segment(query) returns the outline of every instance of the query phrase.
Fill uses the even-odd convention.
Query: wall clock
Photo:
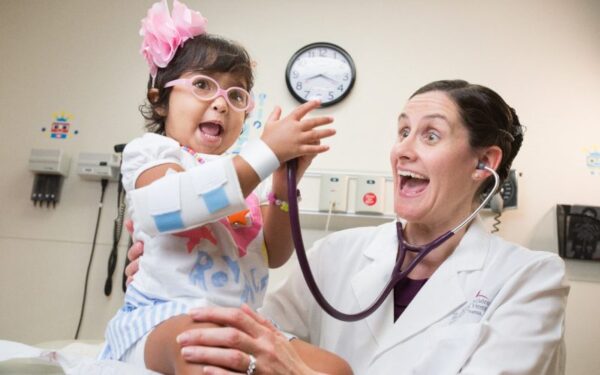
[[[296,52],[289,60],[285,74],[287,87],[293,97],[302,103],[312,99],[320,99],[322,107],[330,106],[339,102],[348,96],[354,84],[356,77],[356,71],[354,63],[350,55],[342,48],[334,44],[325,42],[308,44]]]

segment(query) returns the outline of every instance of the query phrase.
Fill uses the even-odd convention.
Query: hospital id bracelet
[[[280,166],[280,162],[276,155],[266,143],[259,139],[255,139],[249,141],[244,145],[239,154],[253,169],[257,174],[261,181],[265,179],[275,171]]]
[[[267,195],[267,199],[269,203],[269,204],[274,205],[279,207],[282,212],[288,213],[289,211],[289,203],[286,201],[277,198],[273,192],[272,191]],[[300,201],[301,199],[300,192],[301,191],[297,190],[297,200]]]

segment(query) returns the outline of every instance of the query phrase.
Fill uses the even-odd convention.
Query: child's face
[[[245,117],[245,112],[232,109],[224,97],[220,96],[212,100],[201,100],[195,97],[186,87],[174,86],[170,95],[168,112],[165,124],[166,135],[178,141],[182,146],[186,146],[197,152],[201,153],[218,155],[223,153],[232,146],[240,135]],[[226,89],[233,86],[244,87],[243,83],[235,76],[230,73],[207,74],[217,81],[221,88]],[[184,73],[180,78],[185,78],[193,76],[198,73]]]

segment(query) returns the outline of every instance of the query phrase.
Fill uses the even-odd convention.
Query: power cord
[[[84,314],[90,271],[95,249],[100,220],[106,188],[108,184],[108,179],[101,179],[101,195],[100,199],[96,224],[93,239],[91,252],[87,268],[84,287],[84,292],[82,302],[81,310],[78,324],[75,336],[75,339],[78,339]]]
[[[323,229],[327,232],[329,229],[330,221],[332,214],[332,212],[335,208],[335,201],[331,201],[329,207],[328,213],[327,215],[325,229]]]
[[[504,203],[502,195],[498,193],[494,195],[490,201],[490,208],[492,212],[496,213],[495,217],[494,215],[494,220],[493,229],[490,233],[495,233],[499,231],[499,226],[502,222],[498,219],[501,217],[503,209],[504,209]]]
[[[493,226],[493,231],[492,229],[491,233],[495,233],[499,231],[499,226],[501,223],[502,222],[498,219],[501,217],[502,213],[500,210],[493,218],[494,220]]]

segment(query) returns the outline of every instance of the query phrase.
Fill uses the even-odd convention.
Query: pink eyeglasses
[[[221,88],[219,84],[213,78],[203,75],[198,75],[191,77],[178,79],[168,82],[165,86],[165,88],[176,86],[184,86],[190,88],[193,95],[199,99],[205,101],[209,101],[213,100],[219,96],[222,96],[235,111],[243,111],[250,112],[254,106],[254,101],[250,93],[248,93],[245,89],[238,87],[231,87],[225,90]]]

